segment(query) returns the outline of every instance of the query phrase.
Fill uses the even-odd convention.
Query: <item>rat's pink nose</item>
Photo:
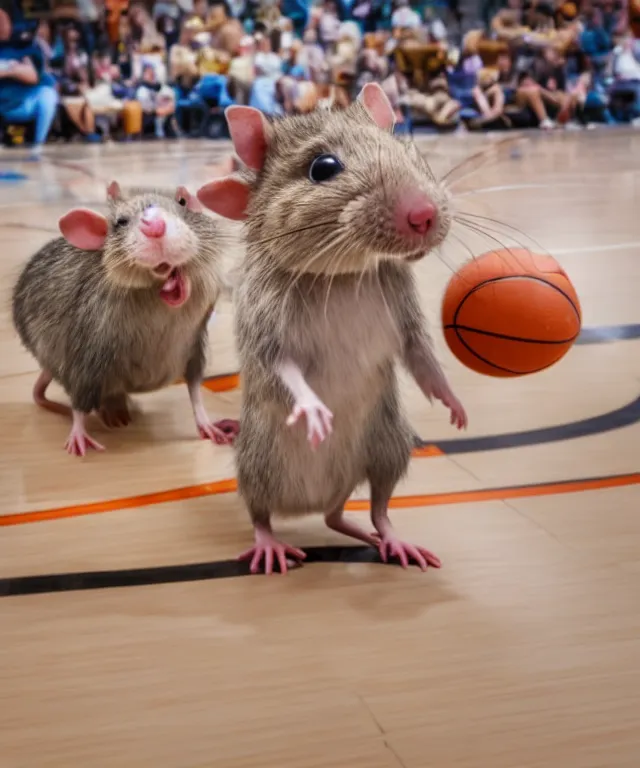
[[[166,223],[160,214],[152,208],[143,215],[140,221],[140,230],[146,237],[153,238],[160,238],[165,234],[166,228]]]
[[[436,209],[432,202],[424,201],[410,208],[407,215],[407,220],[410,227],[417,233],[424,236],[434,225],[436,217]]]

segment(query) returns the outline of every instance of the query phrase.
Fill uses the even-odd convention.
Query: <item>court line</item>
[[[0,597],[20,596],[58,592],[163,584],[236,577],[250,575],[248,563],[235,560],[224,560],[215,562],[104,571],[69,573],[0,578]],[[627,486],[640,483],[640,473],[623,475],[578,479],[557,482],[417,496],[405,496],[392,499],[390,506],[394,508],[423,507],[435,505],[497,500],[580,492]],[[305,563],[333,563],[337,562],[360,563],[381,563],[378,553],[373,547],[350,546],[304,547],[307,556]],[[346,508],[352,511],[369,510],[369,503],[365,501],[353,501]]]
[[[623,325],[603,326],[596,326],[583,328],[575,343],[577,345],[593,345],[607,343],[617,341],[634,340],[640,338],[640,324],[621,324]]]
[[[616,409],[591,417],[567,423],[524,431],[466,438],[456,438],[439,440],[437,446],[445,456],[531,446],[593,436],[630,426],[640,421],[640,395],[636,399]]]
[[[629,241],[621,243],[586,246],[555,249],[549,249],[549,253],[559,256],[568,255],[576,253],[595,253],[601,251],[607,251],[628,250],[634,248],[640,248],[640,241]]]
[[[473,438],[458,438],[440,441],[437,445],[422,442],[414,448],[413,454],[414,458],[425,458],[525,446],[589,436],[631,425],[640,420],[640,396],[634,401],[613,411],[583,420],[541,429]],[[48,521],[137,507],[235,491],[237,482],[233,479],[227,479],[214,483],[207,483],[180,489],[173,489],[130,497],[0,516],[0,527]],[[230,391],[238,387],[240,380],[237,372],[209,377],[203,385],[212,392]],[[617,326],[618,330],[608,335],[609,340],[630,326]],[[640,335],[640,326],[634,327]],[[628,334],[622,338],[631,338]]]
[[[136,508],[215,495],[234,493],[237,489],[237,482],[234,478],[162,491],[107,500],[15,514],[0,516],[0,527],[4,527],[59,520]],[[615,487],[640,483],[640,473],[622,475],[515,486],[393,497],[389,504],[390,508],[425,507],[437,505],[453,504],[549,495]],[[351,500],[344,507],[349,511],[368,511],[369,500]]]

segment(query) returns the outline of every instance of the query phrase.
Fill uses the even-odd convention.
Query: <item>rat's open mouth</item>
[[[190,291],[190,284],[188,278],[180,268],[175,268],[170,271],[163,284],[160,290],[160,297],[169,307],[178,307],[185,303],[189,297]]]

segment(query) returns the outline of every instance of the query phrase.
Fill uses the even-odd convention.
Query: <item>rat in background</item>
[[[271,524],[272,515],[295,516],[322,511],[330,528],[378,547],[383,561],[395,554],[406,568],[411,558],[423,570],[441,563],[432,552],[399,540],[386,513],[395,486],[408,469],[413,435],[399,404],[396,360],[404,364],[428,399],[439,399],[451,411],[451,423],[463,429],[468,419],[436,359],[420,305],[411,265],[444,240],[451,225],[448,195],[414,145],[392,136],[394,113],[380,86],[367,84],[354,104],[342,112],[320,111],[270,122],[254,108],[233,106],[226,113],[235,152],[245,167],[200,189],[197,196],[205,206],[230,219],[245,220],[247,250],[237,291],[236,332],[242,379],[242,428],[235,443],[239,490],[248,507],[255,531],[255,545],[240,557],[251,560],[250,570],[272,572],[275,561],[284,573],[288,560],[303,560],[304,552],[275,538]],[[344,504],[357,486],[366,480],[371,488],[371,517],[374,533],[343,517]]]
[[[125,196],[116,181],[108,186],[108,216],[80,207],[63,216],[58,224],[63,236],[46,243],[28,262],[15,285],[12,300],[13,322],[21,340],[42,367],[34,389],[34,402],[48,410],[72,417],[72,428],[65,447],[70,454],[84,456],[88,448],[105,449],[87,433],[85,418],[95,410],[108,427],[125,426],[131,421],[127,395],[155,391],[185,377],[199,434],[219,444],[231,443],[239,426],[233,420],[212,421],[205,410],[201,393],[207,345],[207,323],[225,283],[220,264],[224,242],[218,223],[204,212],[196,197],[182,186],[173,192],[153,189],[135,189]],[[71,399],[71,408],[47,399],[46,391],[52,379],[60,383]]]

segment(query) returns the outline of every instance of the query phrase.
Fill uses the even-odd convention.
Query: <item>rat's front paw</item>
[[[460,429],[466,428],[468,423],[468,418],[463,405],[448,386],[441,388],[435,389],[433,393],[434,397],[441,401],[451,412],[450,423]]]
[[[307,402],[297,402],[287,421],[287,425],[291,426],[297,423],[303,416],[306,421],[307,427],[307,437],[313,448],[315,448],[327,438],[332,432],[333,413],[318,399],[316,398]]]

